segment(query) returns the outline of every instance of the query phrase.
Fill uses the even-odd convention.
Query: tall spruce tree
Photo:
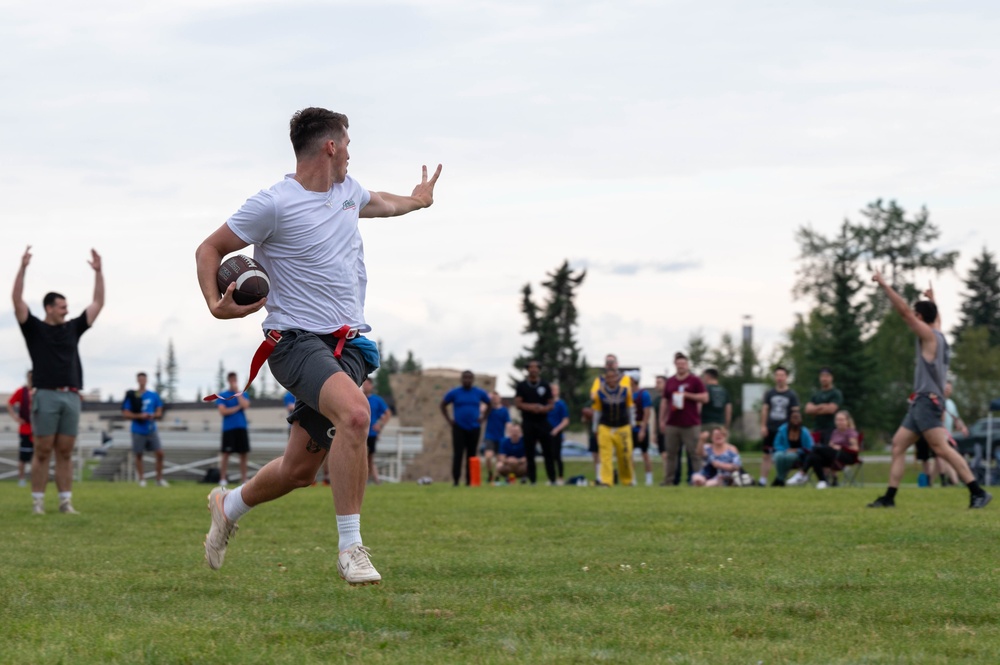
[[[575,297],[586,276],[585,269],[574,273],[567,261],[547,275],[548,280],[541,282],[546,294],[542,303],[536,303],[530,283],[522,288],[522,311],[527,321],[522,333],[535,336],[533,342],[523,348],[524,353],[515,359],[513,365],[522,372],[530,359],[537,359],[541,363],[543,377],[548,381],[556,380],[560,383],[562,397],[570,408],[573,421],[586,400],[588,387],[586,383],[587,368],[585,359],[577,344],[576,333],[578,319]]]
[[[1000,272],[993,254],[984,247],[981,255],[975,258],[964,284],[966,289],[960,311],[960,320],[952,331],[957,340],[965,330],[981,326],[987,328],[990,345],[1000,347]]]
[[[165,393],[164,398],[166,402],[171,403],[177,401],[178,371],[178,366],[175,353],[173,341],[169,338],[168,342],[167,357],[165,368],[166,374]]]

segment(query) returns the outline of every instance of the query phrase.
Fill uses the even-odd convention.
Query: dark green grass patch
[[[998,506],[969,512],[964,489],[902,490],[895,510],[866,510],[877,490],[631,488],[388,486],[369,488],[361,529],[385,582],[378,587],[350,588],[338,578],[335,564],[337,537],[329,488],[309,487],[244,517],[220,572],[203,564],[202,540],[208,525],[204,486],[180,483],[165,489],[90,482],[76,485],[77,517],[51,513],[32,516],[28,491],[1,483],[2,546],[0,557],[0,663],[309,663],[353,661],[379,663],[649,662],[654,663],[1000,663],[1000,566],[996,559]]]

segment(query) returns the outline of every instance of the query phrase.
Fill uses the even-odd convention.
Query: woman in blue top
[[[705,486],[710,487],[732,485],[732,476],[741,469],[741,460],[738,449],[728,442],[728,432],[724,426],[718,426],[710,431],[710,443],[704,446],[705,465],[701,471],[692,475],[692,485],[698,487]]]
[[[488,475],[488,482],[492,482],[494,478],[496,465],[496,456],[499,452],[500,443],[506,436],[507,425],[511,420],[508,409],[503,405],[501,396],[494,390],[490,395],[490,409],[487,419],[483,442],[480,448],[480,452],[483,456]]]
[[[795,467],[801,468],[806,456],[813,446],[813,439],[811,433],[802,423],[802,413],[796,410],[791,413],[788,421],[779,428],[775,437],[773,458],[776,470],[776,477],[771,486],[785,486],[785,480],[788,472]],[[790,482],[794,484],[800,484],[799,476],[803,475],[799,470]]]

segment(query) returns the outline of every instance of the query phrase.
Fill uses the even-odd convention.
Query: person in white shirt
[[[347,174],[349,138],[347,116],[320,108],[306,108],[292,115],[290,136],[296,158],[296,172],[251,198],[197,248],[196,257],[199,282],[209,311],[218,319],[241,318],[266,306],[265,333],[281,333],[268,362],[273,376],[299,400],[289,418],[292,427],[284,455],[266,465],[250,481],[231,491],[216,487],[208,497],[213,521],[205,543],[208,565],[216,570],[222,565],[228,541],[239,518],[255,506],[312,484],[327,452],[339,533],[338,573],[351,585],[376,584],[382,579],[372,565],[360,535],[360,515],[368,472],[366,445],[370,415],[368,402],[359,386],[378,365],[377,345],[359,334],[372,330],[364,318],[366,275],[363,244],[358,225],[359,217],[393,217],[431,206],[440,164],[430,179],[424,165],[421,181],[408,196],[366,190]],[[239,306],[232,298],[233,286],[220,296],[215,277],[223,257],[253,244],[255,259],[271,277],[268,297],[251,305]]]

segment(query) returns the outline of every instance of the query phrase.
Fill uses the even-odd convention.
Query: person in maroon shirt
[[[700,405],[708,401],[709,395],[702,381],[695,375],[690,372],[689,361],[685,354],[677,352],[674,357],[676,374],[668,379],[665,386],[659,417],[660,430],[664,433],[666,450],[664,477],[664,484],[675,484],[675,470],[679,461],[681,444],[685,448],[690,459],[694,461],[694,469],[702,468],[702,451],[698,450],[698,441],[700,429]]]

